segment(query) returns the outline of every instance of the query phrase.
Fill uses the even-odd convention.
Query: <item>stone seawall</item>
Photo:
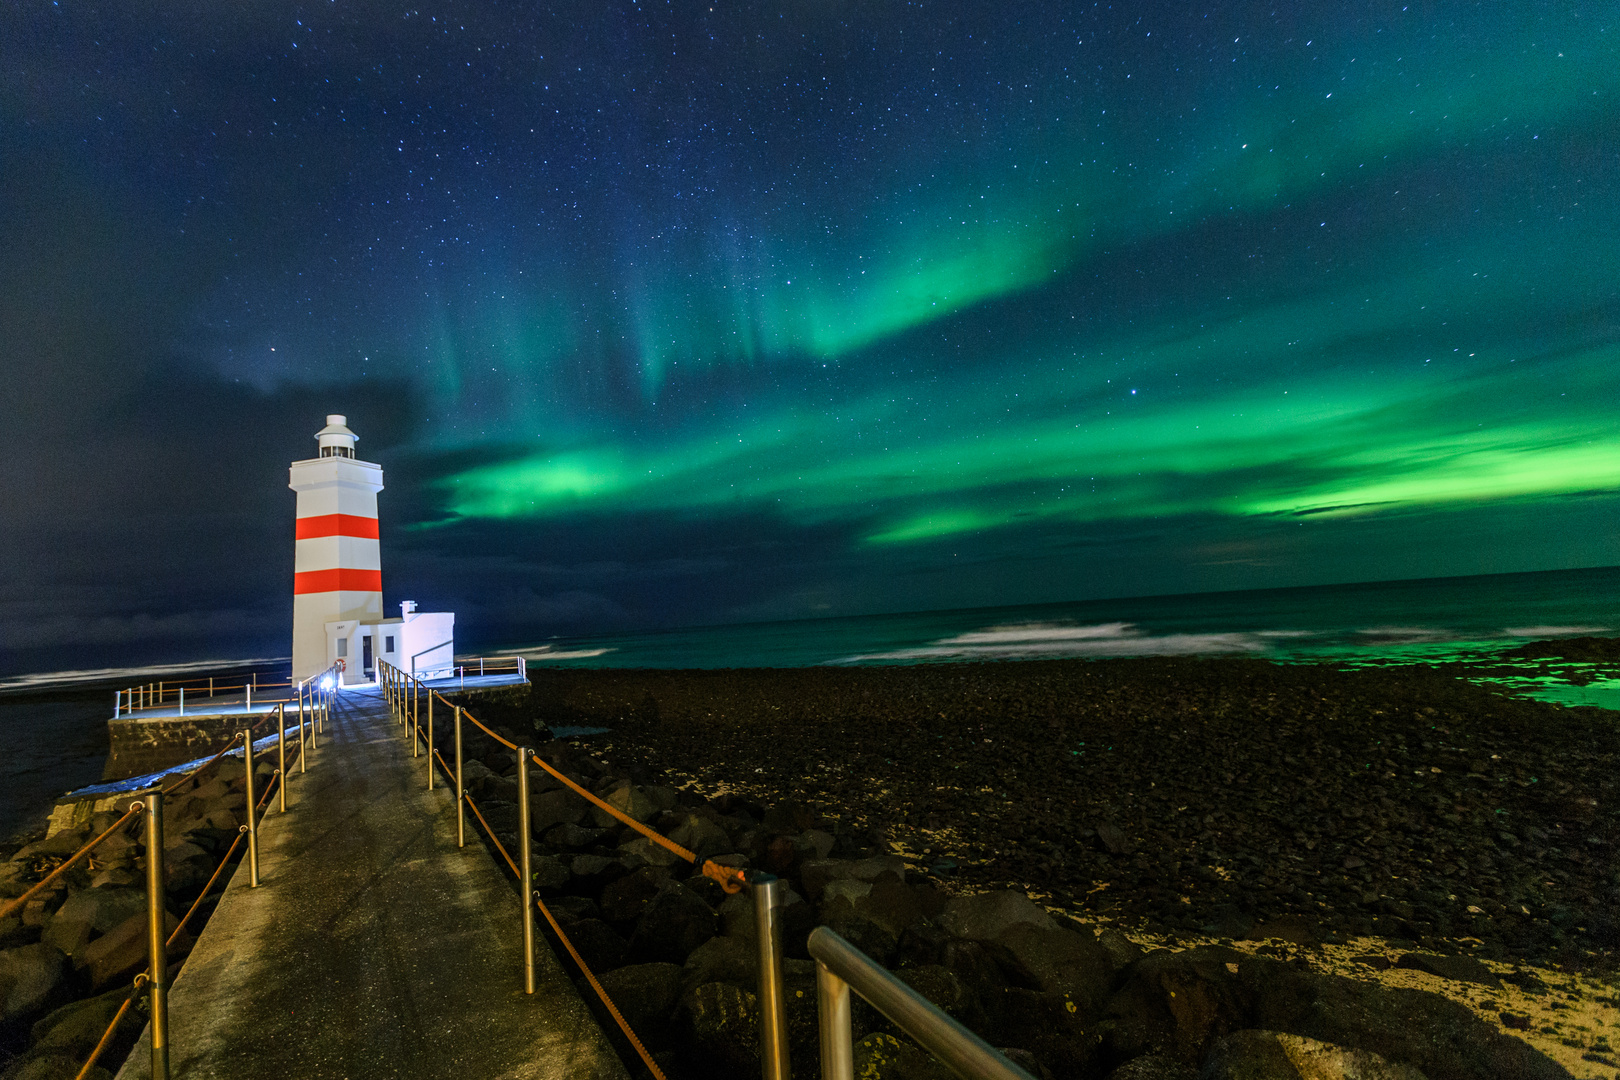
[[[157,718],[119,717],[108,721],[110,748],[102,780],[117,780],[165,769],[219,751],[247,725],[262,718],[238,713]]]

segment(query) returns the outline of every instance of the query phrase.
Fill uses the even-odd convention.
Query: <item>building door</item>
[[[372,635],[363,635],[362,641],[363,649],[363,669],[365,676],[370,677],[374,675],[373,662]]]

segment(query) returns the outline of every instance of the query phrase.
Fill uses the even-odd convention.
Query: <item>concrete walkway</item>
[[[338,696],[332,725],[302,776],[293,770],[287,814],[270,809],[261,828],[261,886],[250,890],[245,858],[170,992],[171,1075],[177,1080],[323,1078],[334,1080],[435,1077],[624,1079],[625,1071],[544,940],[537,941],[538,993],[522,993],[521,910],[514,890],[473,835],[476,823],[469,818],[467,848],[456,848],[454,797],[442,787],[427,792],[424,758],[414,758],[376,690],[349,689]],[[151,1072],[148,1032],[118,1075],[121,1080],[147,1078]]]

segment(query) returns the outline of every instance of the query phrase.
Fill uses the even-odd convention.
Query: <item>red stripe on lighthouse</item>
[[[294,595],[337,591],[381,592],[381,570],[372,570],[344,568],[295,572]]]
[[[355,515],[337,513],[298,518],[296,522],[296,539],[300,540],[334,536],[342,536],[369,539],[379,539],[379,528],[377,519]]]

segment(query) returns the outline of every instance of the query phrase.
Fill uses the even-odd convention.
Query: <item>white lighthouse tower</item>
[[[415,601],[403,601],[399,618],[383,618],[377,495],[384,485],[381,466],[354,457],[355,436],[343,415],[331,414],[317,435],[318,457],[291,463],[289,486],[297,493],[292,672],[294,680],[306,679],[343,660],[345,684],[371,681],[379,659],[426,677],[444,674],[454,667],[453,612],[417,612]]]
[[[297,493],[292,671],[295,681],[317,674],[339,659],[345,660],[345,682],[362,681],[372,658],[363,656],[355,634],[362,623],[375,623],[383,618],[377,495],[384,485],[381,466],[354,458],[356,437],[346,425],[346,416],[332,413],[317,435],[318,457],[291,463],[289,486]]]

